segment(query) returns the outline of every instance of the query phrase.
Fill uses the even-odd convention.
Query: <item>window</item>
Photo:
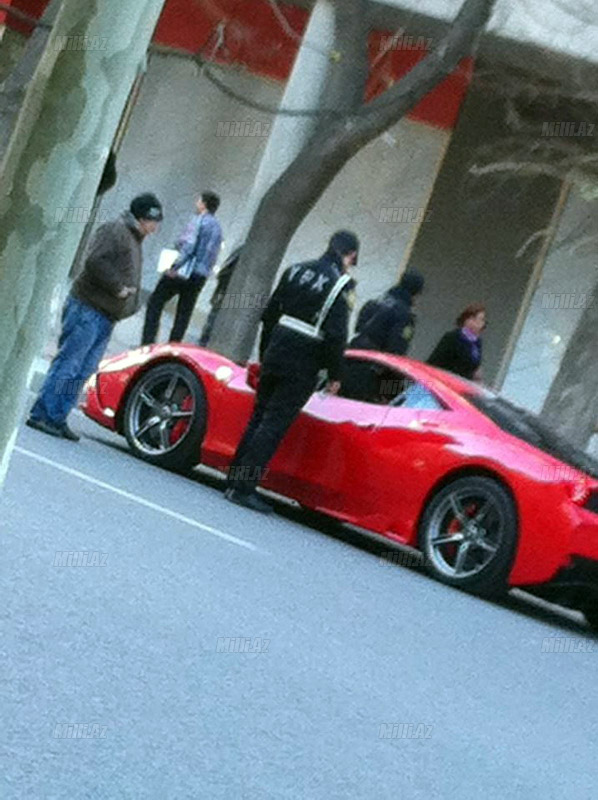
[[[420,383],[415,382],[413,378],[406,374],[374,361],[351,359],[346,359],[341,387],[340,396],[351,399],[378,405],[389,405],[395,407],[418,409],[442,409],[443,405],[435,396]]]
[[[403,393],[394,398],[390,405],[394,407],[425,410],[442,410],[445,406],[422,384],[414,381]]]

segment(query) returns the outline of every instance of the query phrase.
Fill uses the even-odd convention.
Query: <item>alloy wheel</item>
[[[129,410],[129,429],[136,448],[142,453],[152,456],[166,454],[175,449],[186,436],[191,428],[195,411],[195,401],[192,387],[186,376],[179,369],[168,372],[163,370],[155,374],[150,373],[143,379]]]

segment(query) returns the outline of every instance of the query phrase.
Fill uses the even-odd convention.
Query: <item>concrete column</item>
[[[317,0],[307,27],[281,102],[281,108],[294,109],[312,109],[317,108],[333,65],[330,56],[334,46],[335,30],[335,15],[332,0]],[[230,239],[236,245],[242,241],[246,234],[263,195],[294,159],[311,133],[316,123],[316,118],[312,116],[297,117],[278,116],[273,119],[271,132],[252,188],[243,212],[233,230]]]

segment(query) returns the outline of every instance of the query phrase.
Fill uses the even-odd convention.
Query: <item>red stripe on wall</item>
[[[409,37],[405,35],[394,40],[394,46],[388,48],[389,42],[393,41],[391,33],[375,31],[371,34],[369,43],[370,63],[372,67],[366,90],[366,101],[375,98],[403,77],[427,55],[427,41],[422,37]],[[461,105],[463,101],[473,73],[473,59],[469,58],[463,60],[458,68],[435,88],[410,112],[409,117],[439,128],[451,129],[455,126]]]
[[[201,49],[204,55],[210,55],[216,39],[218,23],[225,23],[224,46],[214,58],[218,63],[243,65],[253,73],[278,80],[285,81],[290,73],[298,48],[298,41],[286,34],[277,20],[269,4],[263,0],[254,0],[251,4],[245,0],[168,0],[156,31],[155,41],[161,44],[182,48],[194,53]],[[309,16],[302,8],[283,6],[284,13],[291,27],[301,37]]]
[[[171,0],[167,0],[154,37],[156,43],[211,57],[218,38],[219,25],[223,26],[224,40],[214,57],[216,63],[245,66],[251,73],[281,81],[287,81],[299,47],[299,40],[308,22],[308,12],[302,8],[286,5],[279,6],[296,36],[285,31],[266,0]],[[426,55],[425,42],[421,39],[401,39],[385,53],[385,46],[392,34],[378,31],[371,34],[369,43],[371,71],[366,90],[366,101],[375,97],[407,73]],[[439,128],[450,129],[454,127],[473,71],[473,60],[469,58],[463,61],[458,69],[427,95],[408,117]],[[11,0],[14,6],[39,18],[48,0]],[[24,33],[30,33],[30,27],[14,20],[9,20],[10,26]]]

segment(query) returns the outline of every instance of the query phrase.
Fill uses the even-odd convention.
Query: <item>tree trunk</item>
[[[597,364],[598,342],[598,284],[596,284],[593,293],[588,299],[586,307],[563,355],[559,370],[552,384],[544,404],[541,415],[544,421],[568,438],[571,443],[583,449],[587,446],[589,440],[598,427],[598,368]]]
[[[57,283],[66,277],[81,235],[81,224],[65,222],[71,209],[90,209],[124,105],[160,14],[164,0],[64,0],[45,49],[28,89],[0,169],[0,485],[5,475],[25,395],[27,377],[46,334],[50,298]]]
[[[490,17],[496,0],[465,0],[458,15],[438,48],[416,65],[400,82],[367,105],[363,104],[351,115],[341,115],[337,120],[318,125],[317,135],[312,137],[296,158],[265,194],[258,208],[247,238],[247,244],[229,287],[229,293],[246,298],[269,294],[279,266],[295,231],[340,170],[359,150],[397,122],[433,88],[454,70],[462,58],[469,54]],[[246,361],[251,354],[261,311],[260,307],[243,309],[222,309],[217,317],[211,347],[238,362]],[[355,97],[355,86],[349,77],[344,89],[347,97]],[[346,30],[337,30],[337,36],[347,41]],[[344,16],[345,25],[351,24],[351,18]]]

